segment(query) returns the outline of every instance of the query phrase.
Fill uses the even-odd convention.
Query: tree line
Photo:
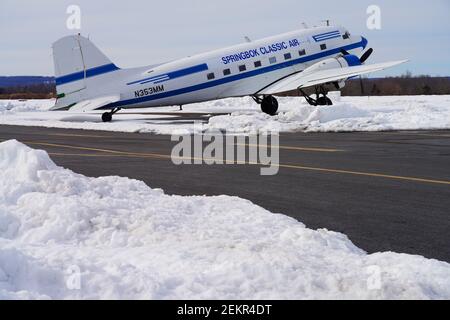
[[[348,80],[346,86],[341,90],[343,96],[380,96],[403,95],[443,95],[450,94],[450,77],[437,77],[421,76],[415,77],[403,76],[401,77],[393,77],[373,79],[364,78]]]
[[[409,73],[399,77],[375,78],[355,78],[347,81],[345,86],[341,91],[342,96],[380,96],[403,95],[443,95],[450,94],[450,77],[413,76]],[[46,82],[29,85],[19,85],[8,87],[0,88],[0,99],[47,99],[56,98],[56,90],[54,82]],[[283,96],[298,96],[299,92],[295,90],[281,95]],[[313,93],[313,90],[309,89],[306,93]]]
[[[9,99],[13,100],[22,99],[50,99],[56,97],[56,88],[54,83],[38,83],[40,84],[23,85],[19,85],[8,87],[0,88],[0,99]]]

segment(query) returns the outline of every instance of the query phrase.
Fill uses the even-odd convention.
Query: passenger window
[[[255,61],[254,64],[255,68],[261,67],[262,65],[261,61]]]
[[[231,70],[229,69],[224,69],[223,71],[223,75],[226,76],[230,75],[231,74]]]
[[[240,65],[239,68],[240,73],[241,72],[246,71],[246,65]]]
[[[320,46],[321,50],[326,50],[327,49],[327,45],[325,44],[321,44]]]
[[[286,60],[290,60],[292,57],[291,53],[288,53],[284,54],[285,61]]]
[[[303,49],[299,51],[299,55],[302,56],[306,55],[306,51],[307,50]]]
[[[270,57],[269,60],[270,64],[273,64],[277,62],[277,61],[276,57]]]
[[[215,74],[213,73],[209,73],[208,75],[207,73],[207,78],[208,80],[212,80],[215,79]]]

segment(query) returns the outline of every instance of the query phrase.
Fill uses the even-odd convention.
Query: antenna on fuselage
[[[250,38],[247,36],[244,37],[244,38],[247,43],[248,43],[252,42]]]
[[[304,29],[308,29],[308,26],[306,22],[302,22],[301,24],[303,28]]]
[[[326,23],[326,26],[330,26],[330,21],[328,18],[327,20],[323,20],[321,21]]]

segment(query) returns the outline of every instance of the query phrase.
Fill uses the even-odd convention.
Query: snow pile
[[[271,213],[245,200],[228,196],[210,197],[186,197],[165,195],[162,190],[151,189],[142,182],[120,177],[89,178],[56,166],[45,152],[33,150],[16,141],[0,143],[0,268],[0,299],[60,299],[69,298],[100,299],[113,298],[152,299],[313,299],[323,298],[390,299],[450,299],[450,264],[415,256],[392,253],[367,254],[353,245],[345,235],[325,230],[312,230],[287,216]]]
[[[190,105],[184,107],[183,113],[227,113],[228,115],[213,116],[202,129],[218,129],[233,133],[246,133],[276,130],[283,132],[303,131],[310,132],[371,131],[437,129],[450,129],[450,96],[412,96],[390,97],[343,97],[333,94],[334,106],[316,107],[309,106],[304,99],[299,97],[279,98],[280,109],[278,115],[273,117],[263,114],[257,104],[250,98],[233,98]],[[0,101],[0,124],[36,126],[113,131],[166,134],[197,133],[197,127],[185,120],[179,121],[164,114],[170,120],[159,120],[162,116],[154,113],[161,112],[170,112],[179,113],[179,107],[125,110],[115,115],[112,123],[101,123],[99,112],[85,114],[66,112],[53,112],[43,111],[49,109],[54,102],[53,100],[23,102]],[[125,114],[130,112],[139,114]]]
[[[302,131],[309,132],[377,131],[399,130],[450,129],[450,96],[418,96],[414,97],[343,97],[339,99],[334,99],[335,105],[318,107],[310,106],[297,98],[285,98],[278,100],[282,106],[278,115],[273,117],[257,112],[234,112],[230,115],[212,117],[209,122],[209,127],[240,133],[275,130],[282,132]]]
[[[28,112],[43,111],[47,111],[54,105],[55,101],[52,99],[42,100],[0,100],[0,114],[13,114],[19,112]]]

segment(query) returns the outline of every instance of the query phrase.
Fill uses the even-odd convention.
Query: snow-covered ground
[[[185,106],[183,112],[220,113],[230,113],[230,115],[221,115],[212,117],[203,129],[220,129],[232,133],[248,133],[258,131],[276,130],[281,132],[302,131],[310,132],[369,131],[436,129],[450,129],[450,96],[355,97],[340,97],[333,92],[334,106],[314,107],[307,105],[303,98],[279,98],[280,108],[277,116],[271,117],[260,112],[259,107],[251,98],[234,98]],[[161,116],[151,112],[179,112],[178,107],[160,108],[140,110],[125,110],[121,113],[144,112],[148,114],[116,114],[113,123],[100,123],[100,113],[84,114],[65,112],[52,112],[46,111],[54,104],[54,100],[28,101],[23,102],[17,101],[0,100],[0,124],[36,126],[113,131],[152,133],[166,134],[195,132],[196,127],[190,123],[158,120]]]
[[[344,298],[367,299],[450,299],[450,264],[417,256],[387,252],[369,255],[353,245],[345,235],[325,230],[311,230],[295,220],[280,214],[274,214],[243,199],[228,196],[210,197],[187,197],[166,195],[162,190],[153,189],[139,181],[117,177],[89,178],[56,166],[45,152],[31,149],[16,141],[0,142],[0,299],[70,298],[197,299],[314,299],[321,298],[340,299]]]

